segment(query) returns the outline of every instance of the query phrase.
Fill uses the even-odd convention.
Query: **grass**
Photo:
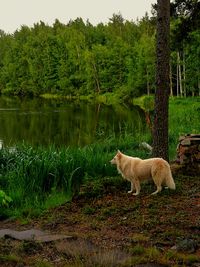
[[[22,263],[23,265],[23,263],[22,259],[18,256],[13,254],[7,255],[9,256],[4,256],[0,254],[0,262],[4,263],[4,262],[12,264],[18,264]]]
[[[178,138],[182,135],[189,134],[193,133],[194,134],[200,133],[199,113],[200,113],[200,98],[196,97],[197,98],[170,98],[169,107],[169,142],[170,144],[169,149],[170,157],[171,159],[175,157],[177,142],[178,144]]]
[[[154,262],[158,264],[162,264],[165,266],[192,266],[192,264],[199,262],[199,258],[197,255],[191,254],[186,254],[177,252],[170,249],[166,251],[163,253],[162,251],[155,247],[146,247],[142,245],[138,244],[129,250],[132,256],[129,261],[130,261],[130,266],[132,266],[136,264],[140,264],[150,262]],[[125,265],[129,267],[129,264]]]
[[[0,186],[2,193],[7,199],[11,198],[12,201],[7,203],[7,206],[0,205],[1,217],[14,216],[21,216],[30,217],[39,215],[41,211],[63,203],[69,201],[79,192],[80,186],[86,180],[95,178],[99,183],[94,186],[100,186],[102,177],[110,177],[117,174],[116,169],[112,167],[109,161],[111,160],[118,147],[123,150],[133,147],[137,151],[140,156],[144,156],[144,151],[140,151],[138,146],[131,136],[126,136],[126,138],[119,138],[117,143],[115,139],[108,139],[103,142],[91,145],[81,148],[63,148],[58,150],[54,147],[45,148],[41,147],[33,148],[24,144],[16,146],[14,150],[10,151],[8,147],[0,150],[0,169],[1,173],[0,180]],[[2,201],[6,201],[4,196]],[[9,209],[6,208],[9,203]]]

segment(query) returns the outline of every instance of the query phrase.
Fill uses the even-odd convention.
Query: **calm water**
[[[69,102],[65,100],[57,100],[31,99],[22,100],[15,98],[0,97],[0,145],[10,146],[23,141],[31,145],[46,145],[53,144],[57,146],[65,145],[80,146],[92,143],[101,138],[104,139],[113,134],[117,135],[124,131],[134,134],[143,133],[146,129],[144,115],[143,111],[136,107],[127,107],[122,105],[116,106],[108,106],[101,104],[90,104],[83,102]]]

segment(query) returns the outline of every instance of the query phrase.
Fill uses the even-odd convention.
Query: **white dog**
[[[127,193],[132,193],[135,186],[136,192],[132,194],[137,196],[140,192],[141,187],[140,186],[140,181],[147,179],[152,178],[154,182],[157,187],[157,190],[151,194],[156,194],[162,190],[162,185],[164,184],[171,189],[175,190],[176,187],[172,176],[170,167],[167,161],[161,158],[153,158],[142,160],[142,159],[125,155],[118,150],[118,152],[115,156],[110,162],[117,165],[118,172],[122,175],[123,178],[131,182],[131,190]]]

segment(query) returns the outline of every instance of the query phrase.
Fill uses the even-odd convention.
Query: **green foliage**
[[[133,100],[133,104],[136,105],[137,105],[145,111],[147,112],[149,111],[153,111],[154,109],[154,97],[152,96],[148,96],[146,95],[138,98],[134,98]]]
[[[0,208],[2,206],[6,207],[4,206],[8,207],[8,206],[12,201],[11,197],[10,197],[7,195],[6,194],[4,191],[0,190]]]
[[[89,23],[84,23],[82,19],[78,19],[71,21],[66,25],[61,24],[57,19],[52,27],[51,27],[42,22],[35,24],[33,28],[23,26],[12,35],[2,33],[0,36],[0,64],[1,68],[0,73],[0,91],[5,94],[19,95],[22,96],[27,95],[36,96],[47,93],[78,96],[91,94],[114,93],[122,88],[126,88],[126,94],[130,95],[135,90],[145,94],[148,81],[148,86],[153,87],[154,79],[154,69],[151,67],[155,61],[154,56],[154,34],[155,30],[152,26],[149,18],[137,24],[126,21],[119,15],[114,14],[108,25],[100,24],[94,27]],[[151,31],[145,31],[151,27]],[[135,74],[139,74],[137,79]],[[143,75],[145,72],[145,80]]]
[[[36,96],[43,94],[52,94],[72,96],[103,94],[106,93],[113,93],[127,100],[131,97],[136,97],[146,94],[154,93],[155,87],[155,34],[156,30],[155,17],[150,18],[147,14],[140,20],[136,23],[124,20],[120,14],[114,14],[107,25],[101,24],[94,26],[88,22],[84,23],[81,17],[65,25],[56,20],[53,26],[48,26],[43,22],[37,23],[31,28],[24,26],[12,35],[1,32],[0,37],[0,92],[4,94]],[[199,21],[197,8],[195,7],[200,5],[195,1],[185,6],[186,10],[190,16],[184,16],[185,11],[177,12],[180,8],[185,9],[180,0],[170,4],[175,13],[171,21],[172,49],[171,53],[172,57],[172,62],[171,66],[173,91],[175,92],[176,88],[176,78],[177,60],[173,55],[180,51],[182,56],[181,68],[186,70],[184,84],[189,95],[199,93],[199,30],[197,26]],[[191,17],[191,14],[196,15]]]

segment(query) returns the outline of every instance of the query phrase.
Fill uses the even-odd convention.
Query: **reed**
[[[47,148],[41,147],[34,148],[24,144],[18,145],[13,149],[6,148],[0,149],[0,188],[8,196],[12,199],[9,210],[2,206],[0,207],[1,215],[6,216],[22,214],[26,216],[36,215],[34,209],[41,210],[71,200],[73,196],[79,192],[80,186],[84,181],[85,177],[91,177],[91,179],[97,179],[101,180],[101,177],[110,176],[114,176],[117,174],[116,169],[111,166],[110,161],[116,152],[118,148],[124,151],[137,150],[139,154],[139,147],[137,148],[137,142],[127,135],[126,137],[113,138],[109,138],[101,142],[81,148],[73,148],[69,147],[58,149],[52,146]]]

